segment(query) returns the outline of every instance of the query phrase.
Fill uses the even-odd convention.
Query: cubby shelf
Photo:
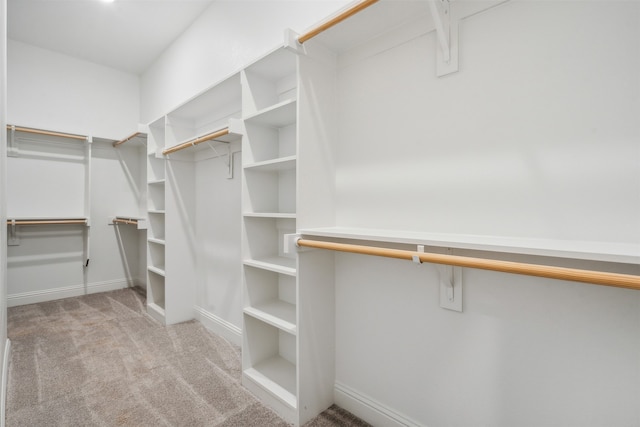
[[[279,399],[293,409],[297,408],[297,399],[295,390],[296,366],[278,355],[259,363],[248,369],[243,372],[246,377],[274,396]]]
[[[244,166],[245,170],[264,172],[275,172],[294,169],[296,168],[296,164],[297,156],[294,155],[265,161],[248,164]]]
[[[251,266],[283,274],[294,276],[296,275],[296,260],[291,258],[272,256],[274,257],[264,257],[257,259],[245,259],[243,262],[244,265]]]
[[[265,212],[246,212],[242,214],[244,217],[255,218],[265,218],[286,219],[296,219],[296,213],[287,213]]]
[[[160,245],[165,245],[165,241],[164,239],[154,238],[148,238],[148,242]]]
[[[161,268],[154,266],[149,266],[147,267],[149,271],[154,273],[160,276],[164,277],[165,275],[165,270]]]
[[[257,112],[245,118],[245,122],[273,127],[284,127],[292,124],[296,122],[296,113],[297,99],[288,99]]]
[[[251,306],[244,309],[245,314],[247,314],[253,317],[288,333],[295,335],[297,331],[296,322],[296,309],[295,305],[279,300],[272,300]]]
[[[158,304],[154,303],[148,303],[147,306],[148,310],[155,312],[159,317],[160,315],[163,319],[165,315],[165,311],[164,309],[162,304],[162,306]]]
[[[147,181],[148,185],[161,185],[165,184],[166,179],[159,179],[155,180]]]

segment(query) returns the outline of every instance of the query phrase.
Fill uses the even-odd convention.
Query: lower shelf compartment
[[[259,386],[266,391],[286,404],[293,409],[297,408],[296,383],[296,366],[278,355],[273,357],[262,361],[251,368],[245,370],[243,373],[246,378]]]
[[[165,310],[160,305],[153,303],[148,303],[147,306],[147,313],[152,317],[158,321],[164,324],[165,320]]]

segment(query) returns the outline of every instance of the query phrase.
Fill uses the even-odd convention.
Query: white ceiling
[[[152,63],[214,0],[116,0],[112,3],[106,3],[100,0],[8,0],[8,38],[26,43],[135,74],[139,74],[146,70]]]

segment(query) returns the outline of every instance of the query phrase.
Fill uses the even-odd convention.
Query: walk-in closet
[[[1,247],[0,330],[2,365],[2,425],[183,426],[533,426],[640,426],[640,2],[616,0],[442,0],[268,1],[254,2],[158,0],[154,5],[130,0],[53,2],[0,0],[2,19],[0,194]],[[84,28],[86,41],[69,35]]]

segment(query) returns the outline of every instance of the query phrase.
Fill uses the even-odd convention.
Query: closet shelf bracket
[[[463,296],[462,287],[462,268],[463,267],[443,264],[435,264],[439,278],[439,299],[440,307],[458,312],[462,312],[462,300]],[[418,247],[418,252],[424,252],[424,246],[420,245]],[[451,255],[451,249],[448,249],[448,255]]]
[[[438,45],[437,54],[437,62],[436,73],[439,77],[459,71],[458,70],[458,30],[459,20],[455,14],[455,7],[451,7],[450,0],[428,0],[430,11],[435,25]]]
[[[7,156],[12,157],[18,157],[18,150],[15,144],[15,135],[16,129],[15,125],[10,125],[6,127],[9,129],[9,134],[7,140]]]
[[[8,246],[16,246],[20,245],[20,242],[16,232],[16,220],[11,218],[10,223],[9,234],[7,240]]]

